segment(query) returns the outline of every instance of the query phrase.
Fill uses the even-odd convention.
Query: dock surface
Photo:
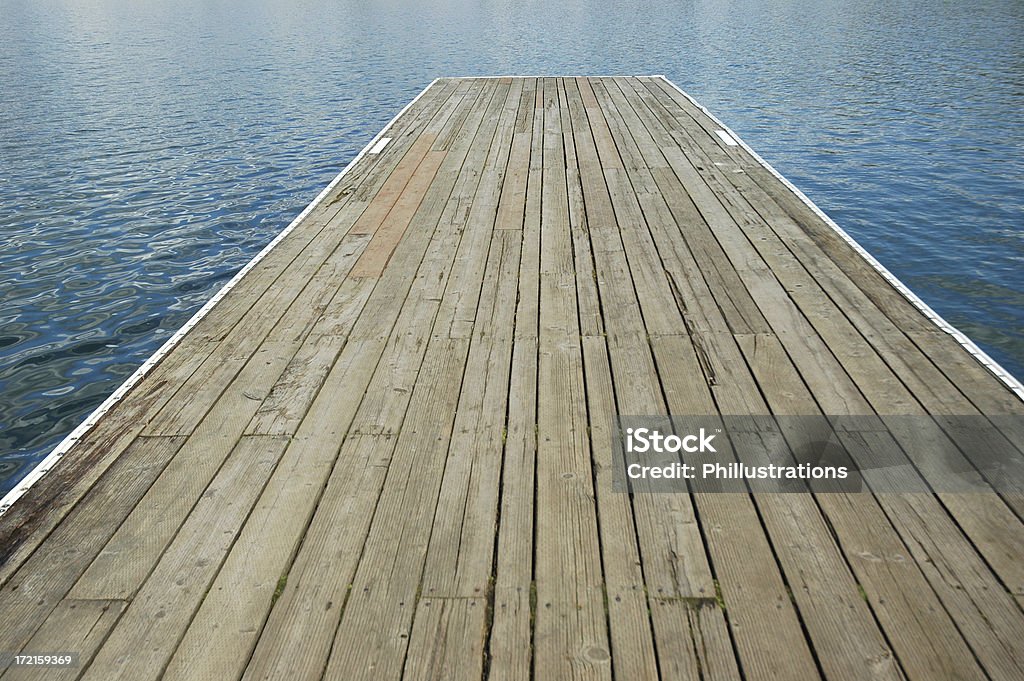
[[[615,414],[1021,416],[1023,401],[947,332],[938,327],[791,189],[671,83],[660,77],[440,79],[430,86],[302,219],[0,519],[0,653],[76,653],[74,668],[11,667],[1,679],[329,680],[807,679],[1019,679],[1024,677],[1024,495],[1008,491],[889,493],[618,493],[611,482]],[[885,429],[859,437],[895,451],[928,486],[928,443]]]

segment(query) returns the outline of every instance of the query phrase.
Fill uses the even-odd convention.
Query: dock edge
[[[725,131],[748,153],[769,172],[779,180],[846,242],[875,270],[891,285],[940,329],[950,335],[967,351],[1024,402],[1024,385],[1008,371],[978,346],[972,340],[937,313],[894,274],[883,265],[800,190],[757,153],[730,128],[709,110],[664,75],[656,75],[685,97]]]
[[[358,153],[304,209],[258,253],[246,264],[208,301],[80,424],[72,431],[9,492],[0,499],[0,518],[37,482],[48,473],[79,440],[90,431],[109,410],[115,405],[167,355],[176,347],[183,337],[203,319],[235,286],[312,212],[344,177],[385,135],[400,117],[404,114],[440,79],[436,78],[432,81],[399,111]]]

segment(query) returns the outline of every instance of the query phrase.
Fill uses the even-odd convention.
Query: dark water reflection
[[[981,0],[975,3],[864,0],[631,2],[443,1],[209,0],[116,2],[112,0],[0,0],[0,444],[0,492],[11,484],[122,381],[296,213],[393,114],[437,75],[664,73],[711,108],[935,308],[1019,376],[1024,370],[1024,4],[1017,0]]]

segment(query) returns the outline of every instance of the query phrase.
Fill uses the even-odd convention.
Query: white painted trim
[[[748,153],[786,186],[860,255],[899,292],[939,328],[950,335],[966,350],[1020,398],[1024,401],[1024,385],[980,348],[973,341],[943,318],[931,308],[830,218],[803,193],[762,158],[733,131],[696,100],[663,75],[657,76],[679,92],[724,130]]]
[[[68,435],[8,493],[0,501],[0,517],[40,479],[56,465],[77,441],[93,428],[106,413],[116,404],[172,350],[190,330],[196,326],[239,282],[309,215],[353,167],[382,140],[384,135],[439,79],[435,79],[394,117],[287,226],[233,277],[198,311],[77,427]]]
[[[719,129],[720,130],[715,130],[715,134],[728,146],[737,146],[737,142],[727,131]]]

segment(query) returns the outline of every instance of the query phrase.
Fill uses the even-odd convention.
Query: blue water
[[[937,310],[1019,377],[1024,371],[1024,5],[1020,0],[982,0],[972,3],[914,0],[732,0],[624,2],[492,0],[406,3],[395,0],[0,0],[0,493],[6,490],[99,403],[304,206],[390,117],[437,75],[664,73],[723,119]]]

